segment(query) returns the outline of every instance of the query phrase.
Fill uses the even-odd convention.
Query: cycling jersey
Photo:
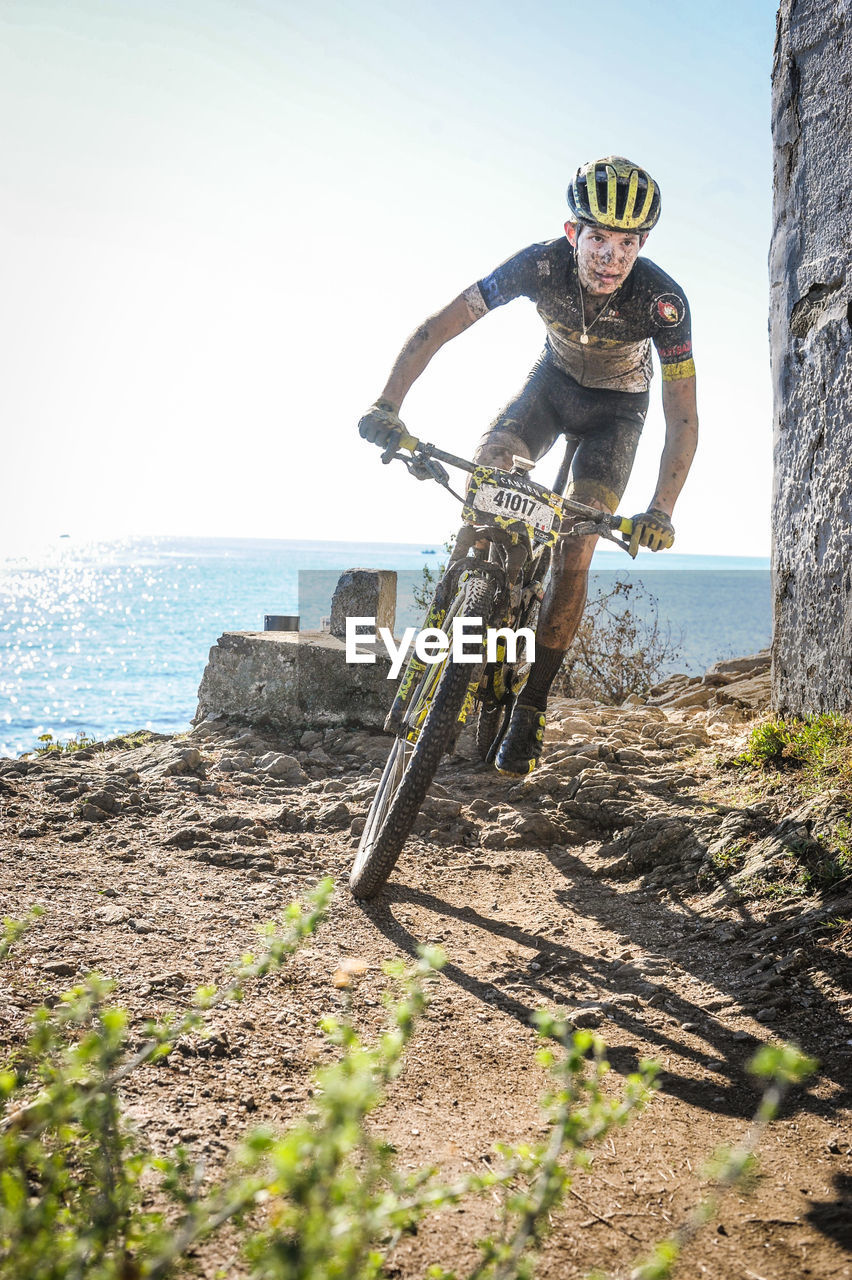
[[[580,341],[584,330],[580,287],[574,250],[566,237],[530,246],[512,257],[464,292],[468,304],[477,317],[522,295],[533,301],[547,328],[545,355],[585,388],[646,392],[653,374],[650,348],[653,341],[660,359],[663,381],[694,377],[689,306],[682,288],[653,262],[638,257],[628,277],[593,320],[586,300],[586,343]]]

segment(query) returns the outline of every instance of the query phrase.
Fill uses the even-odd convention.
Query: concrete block
[[[346,617],[376,617],[376,628],[383,626],[393,633],[395,623],[397,588],[397,576],[395,571],[376,569],[353,568],[346,571],[340,577],[331,601],[330,630],[332,636],[345,639]]]
[[[387,677],[391,663],[382,644],[375,648],[376,663],[347,664],[343,640],[324,632],[229,632],[222,635],[212,650],[200,685],[195,723],[209,717],[225,717],[254,725],[267,725],[280,729],[319,726],[382,727],[397,685]],[[361,638],[358,651],[368,651],[368,646]]]

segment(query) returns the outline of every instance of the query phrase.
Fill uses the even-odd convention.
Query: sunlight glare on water
[[[357,564],[409,568],[422,565],[422,549],[364,544],[303,544],[251,540],[138,538],[85,544],[63,539],[0,559],[0,757],[32,749],[43,732],[64,740],[82,732],[100,738],[142,728],[171,732],[186,729],[195,710],[197,690],[210,648],[224,630],[260,630],[265,613],[296,613],[299,568],[346,568]]]
[[[118,732],[130,726],[171,730],[187,724],[186,689],[212,641],[209,628],[214,621],[213,599],[196,567],[184,559],[163,554],[152,541],[147,548],[134,541],[83,545],[60,543],[49,552],[7,560],[0,571],[0,754],[8,754],[47,731],[64,738],[80,732]]]

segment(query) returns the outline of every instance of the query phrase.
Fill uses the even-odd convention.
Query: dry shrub
[[[611,705],[620,705],[631,694],[644,695],[665,675],[665,668],[680,656],[681,637],[673,638],[670,624],[660,621],[658,600],[640,582],[618,578],[610,588],[601,588],[588,602],[576,637],[566,656],[553,690],[567,697],[588,698]]]

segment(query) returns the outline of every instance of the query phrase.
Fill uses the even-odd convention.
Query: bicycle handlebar
[[[397,450],[404,448],[416,459],[429,460],[450,465],[469,473],[474,471],[477,464],[442,450],[436,446],[419,440],[405,433],[397,439],[392,441],[382,454],[382,462],[387,464],[397,457],[408,465],[408,459]],[[571,498],[562,497],[563,509],[566,514],[579,517],[595,525],[630,538],[633,531],[633,522],[631,518],[607,512],[578,502]]]

